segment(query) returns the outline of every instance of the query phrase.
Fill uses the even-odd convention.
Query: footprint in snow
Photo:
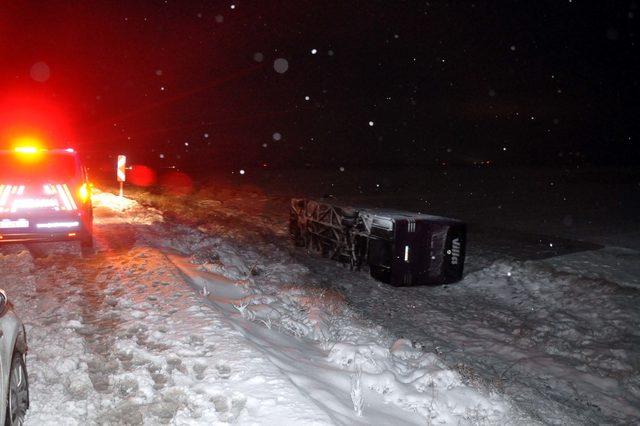
[[[220,420],[228,423],[234,422],[245,408],[247,399],[244,395],[236,393],[230,397],[222,395],[214,396],[212,399],[216,412],[219,413]]]
[[[180,390],[172,389],[165,393],[164,393],[151,404],[151,413],[158,418],[160,423],[167,424],[171,423],[179,409],[187,403],[186,395]]]
[[[159,390],[163,389],[169,380],[169,379],[166,375],[158,373],[154,373],[150,375],[154,383],[153,387],[155,390]]]
[[[106,409],[99,415],[96,424],[112,425],[135,426],[144,424],[144,417],[142,412],[140,409],[140,405],[130,401],[126,401],[114,407]]]
[[[197,380],[203,380],[204,378],[204,373],[207,368],[207,365],[202,363],[198,363],[194,364],[193,369],[195,376]]]
[[[231,368],[228,366],[224,364],[219,364],[215,366],[217,371],[218,377],[219,377],[223,379],[227,379],[230,377],[231,373]]]
[[[126,397],[135,395],[139,388],[138,382],[134,379],[124,379],[117,382],[115,386],[118,394],[122,397]]]
[[[171,357],[166,360],[167,364],[167,369],[169,373],[171,373],[175,370],[177,370],[184,374],[188,374],[188,372],[181,359],[180,359],[176,357]]]

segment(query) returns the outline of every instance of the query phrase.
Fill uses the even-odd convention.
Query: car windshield
[[[0,183],[37,182],[65,182],[73,178],[76,174],[76,164],[74,156],[66,153],[62,153],[44,152],[32,154],[23,154],[11,152],[0,152]]]

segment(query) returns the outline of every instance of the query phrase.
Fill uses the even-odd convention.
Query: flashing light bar
[[[20,146],[14,148],[14,151],[18,153],[26,153],[31,154],[36,153],[38,152],[38,148],[31,146]]]
[[[34,146],[17,146],[15,147],[14,148],[14,152],[18,153],[29,154],[33,154],[37,153],[41,151],[47,151],[47,149]],[[70,153],[76,153],[75,149],[71,148],[67,148],[63,150]]]
[[[35,226],[38,228],[70,228],[77,227],[81,224],[77,221],[74,221],[70,222],[56,222],[44,223],[40,223]]]

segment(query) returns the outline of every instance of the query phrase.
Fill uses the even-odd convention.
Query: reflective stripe
[[[43,190],[46,195],[55,195],[56,193],[55,189],[52,188],[52,185],[48,184],[44,184],[43,186]]]
[[[69,190],[68,186],[65,184],[63,184],[63,189],[64,189],[69,201],[70,201],[73,210],[77,210],[77,204],[76,204],[74,199]]]
[[[126,160],[126,156],[122,155],[118,155],[117,162],[117,181],[122,182],[126,180],[125,172]]]
[[[3,189],[2,193],[0,196],[0,206],[4,206],[6,203],[9,195],[11,191],[12,186],[10,185],[6,186],[2,185]]]
[[[38,228],[66,228],[77,227],[81,224],[77,221],[72,221],[74,222],[58,222],[44,223],[40,223],[35,226]]]
[[[57,184],[55,187],[65,207],[65,210],[72,210],[71,204],[68,199],[62,186],[62,185]]]

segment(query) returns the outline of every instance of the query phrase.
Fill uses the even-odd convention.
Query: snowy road
[[[241,415],[267,423],[328,422],[329,418],[305,398],[274,366],[258,353],[190,288],[166,257],[143,241],[140,229],[155,220],[154,213],[128,211],[128,217],[101,206],[98,198],[96,229],[98,253],[91,257],[82,259],[75,244],[43,244],[4,247],[0,259],[3,273],[0,286],[6,289],[26,325],[30,346],[28,360],[32,393],[32,402],[27,424],[115,424],[200,423],[231,422]]]
[[[265,233],[251,245],[242,244],[256,235],[233,227],[224,219],[198,227],[167,223],[159,211],[102,192],[94,197],[97,252],[82,258],[75,243],[1,246],[0,253],[0,287],[5,289],[27,328],[30,350],[28,356],[32,401],[26,424],[284,424],[317,424],[532,423],[506,399],[487,387],[470,385],[459,372],[448,367],[436,354],[421,350],[356,314],[347,304],[342,293],[323,286],[320,279],[275,242],[279,237]],[[203,200],[202,207],[210,210],[216,202]],[[262,228],[257,217],[254,231]]]

